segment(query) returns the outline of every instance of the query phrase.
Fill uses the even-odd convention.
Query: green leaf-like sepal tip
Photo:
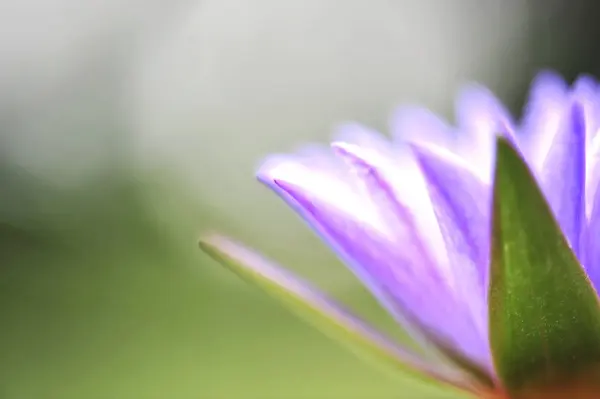
[[[506,139],[497,139],[497,153],[494,183],[489,318],[491,347],[497,374],[511,398],[529,397],[543,397],[533,393],[546,392],[552,398],[551,392],[572,392],[563,397],[570,399],[600,397],[600,309],[597,295],[586,274],[567,242],[531,172],[522,157]],[[584,396],[576,395],[575,391],[584,392]]]

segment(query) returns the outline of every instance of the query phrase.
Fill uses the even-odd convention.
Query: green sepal
[[[518,392],[534,392],[538,390],[561,389],[577,381],[578,386],[600,391],[600,309],[597,295],[584,270],[571,249],[534,177],[520,154],[506,138],[498,138],[494,181],[489,306],[489,318],[491,349],[497,374],[505,389],[514,397],[520,397]]]

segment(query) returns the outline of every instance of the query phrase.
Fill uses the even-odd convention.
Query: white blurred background
[[[280,1],[272,0],[139,1],[5,0],[0,6],[0,115],[4,128],[0,134],[3,157],[52,185],[69,186],[115,166],[115,153],[122,162],[147,170],[160,170],[179,182],[190,194],[247,231],[259,232],[264,240],[280,237],[283,241],[309,235],[299,223],[290,225],[286,210],[254,180],[254,169],[262,157],[271,152],[289,151],[303,141],[326,141],[334,124],[355,119],[383,130],[394,106],[417,102],[451,117],[454,95],[462,83],[477,81],[495,88],[500,96],[511,94],[525,72],[529,10],[524,0],[399,0],[395,1],[333,0]]]
[[[500,95],[510,93],[524,67],[528,15],[525,1],[433,0],[376,1],[340,0],[277,1],[271,0],[142,1],[4,0],[0,5],[0,91],[3,153],[11,161],[58,184],[71,183],[110,166],[114,150],[124,151],[147,167],[167,167],[183,178],[193,191],[237,218],[248,213],[236,200],[258,192],[253,181],[253,167],[265,153],[289,150],[292,145],[307,140],[326,139],[333,125],[352,118],[383,128],[393,106],[407,102],[420,102],[446,114],[451,110],[453,95],[461,83],[476,80],[500,89]]]
[[[135,121],[136,148],[146,164],[172,167],[205,200],[237,220],[252,218],[259,222],[269,214],[273,206],[261,206],[262,198],[253,177],[255,165],[266,153],[288,151],[295,145],[306,141],[327,139],[334,124],[357,119],[386,130],[385,122],[394,106],[408,102],[422,103],[444,113],[452,109],[453,96],[460,84],[473,80],[480,80],[509,93],[516,83],[512,75],[502,77],[501,71],[508,67],[518,74],[523,68],[524,49],[523,34],[527,17],[523,3],[517,0],[499,2],[474,0],[366,1],[355,0],[259,1],[223,0],[201,2],[159,40],[149,43],[131,63],[133,117]]]

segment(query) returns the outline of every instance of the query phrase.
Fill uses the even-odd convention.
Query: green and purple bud
[[[582,77],[570,88],[560,77],[548,72],[540,74],[533,84],[525,115],[518,124],[487,89],[475,85],[464,90],[458,100],[456,129],[423,108],[402,108],[392,120],[393,140],[354,123],[340,128],[330,146],[308,146],[295,154],[270,156],[258,170],[258,178],[296,211],[335,252],[386,309],[421,344],[427,355],[414,353],[384,335],[299,278],[230,239],[211,234],[200,241],[204,250],[242,276],[274,294],[339,340],[403,372],[411,372],[483,398],[562,398],[577,399],[600,398],[600,308],[596,289],[600,288],[600,88],[591,78]]]

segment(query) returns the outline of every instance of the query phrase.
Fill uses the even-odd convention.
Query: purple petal
[[[561,124],[557,132],[546,156],[540,173],[541,185],[557,220],[575,253],[581,257],[580,238],[584,224],[585,212],[585,197],[586,163],[585,144],[586,138],[584,114],[581,104],[575,102],[571,107],[566,109],[561,120]]]
[[[457,142],[457,135],[454,129],[448,123],[426,108],[414,106],[403,106],[394,111],[390,124],[393,137],[396,141],[401,142],[417,140],[440,145],[449,148],[454,148]]]
[[[452,272],[448,263],[442,236],[429,200],[427,189],[418,167],[407,148],[393,145],[389,140],[380,134],[357,124],[341,126],[336,132],[332,148],[346,162],[364,197],[368,199],[380,216],[397,235],[399,226],[410,226],[407,235],[414,239],[416,231],[426,235],[427,248],[422,250],[430,254],[437,268],[445,279],[452,279]]]
[[[487,337],[487,292],[489,257],[490,187],[462,162],[457,157],[446,151],[428,146],[413,144],[413,149],[427,183],[434,210],[443,235],[451,265],[464,300],[471,308],[476,320],[480,322],[480,329],[483,335]]]
[[[596,208],[595,203],[600,192],[597,188],[600,188],[600,135],[596,134],[587,147],[586,154],[586,215],[589,221],[594,208]]]
[[[600,185],[600,135],[594,134],[586,154],[587,173],[586,196],[586,205],[587,225],[584,231],[584,240],[585,251],[582,255],[582,262],[590,279],[598,292],[600,292],[600,191],[598,190]]]
[[[461,151],[457,154],[467,162],[480,171],[486,182],[491,180],[495,151],[494,146],[496,134],[503,134],[512,140],[516,139],[514,133],[514,124],[510,115],[501,102],[486,87],[475,84],[464,87],[458,96],[456,108],[456,117],[462,140]]]
[[[585,123],[586,149],[586,189],[585,193],[586,199],[586,217],[590,218],[596,192],[600,178],[600,169],[598,162],[600,159],[600,142],[598,136],[598,131],[600,127],[600,88],[595,80],[584,75],[576,80],[572,95],[574,101],[582,105]]]
[[[465,148],[461,132],[457,132],[457,130],[446,121],[426,108],[414,106],[402,106],[395,110],[392,116],[390,124],[393,138],[395,143],[403,145],[408,142],[421,142],[445,148],[461,156],[465,155]]]
[[[507,126],[512,126],[513,124],[511,116],[504,106],[490,90],[483,86],[476,84],[472,84],[464,87],[457,98],[456,113],[457,122],[460,130],[472,136],[477,142],[483,142],[487,146],[489,141],[493,142],[497,133],[501,130],[505,130]],[[473,150],[478,147],[472,147]]]
[[[548,152],[561,124],[561,120],[568,98],[568,88],[565,82],[559,75],[549,72],[541,72],[533,81],[525,110],[525,114],[520,127],[521,149],[534,170],[537,171],[541,169]]]
[[[600,196],[596,194],[588,224],[584,234],[585,252],[583,255],[582,263],[589,277],[597,292],[600,292]]]
[[[586,148],[590,148],[592,141],[598,132],[600,125],[600,88],[597,82],[592,78],[588,76],[580,76],[577,80],[574,85],[572,92],[572,99],[583,107],[584,118],[586,123]]]
[[[453,348],[467,358],[489,370],[489,351],[486,338],[473,318],[467,306],[457,298],[442,269],[436,264],[419,239],[420,234],[410,219],[413,215],[399,203],[394,204],[391,192],[377,173],[377,168],[371,168],[371,173],[359,175],[368,189],[370,204],[363,202],[366,213],[361,209],[351,210],[325,198],[320,190],[324,187],[320,184],[312,186],[296,176],[291,178],[272,166],[259,174],[262,180],[270,186],[299,213],[318,234],[328,242],[353,271],[371,290],[388,311],[401,322],[408,322],[441,348]],[[392,206],[398,207],[392,214],[381,215],[377,222],[365,220],[364,214],[383,205],[380,211],[385,212]],[[347,193],[339,198],[341,202],[348,201]],[[428,293],[427,297],[422,296],[424,292]]]
[[[406,317],[413,323],[422,326],[427,336],[431,336],[445,343],[463,350],[466,356],[479,360],[480,350],[473,350],[474,344],[481,343],[475,326],[466,320],[459,303],[455,301],[447,285],[435,272],[434,265],[428,263],[427,258],[417,258],[422,252],[407,243],[396,242],[373,231],[345,216],[336,215],[336,209],[327,208],[326,204],[316,202],[292,185],[284,182],[275,182],[296,200],[297,204],[305,210],[305,219],[312,219],[312,224],[345,258],[354,259],[353,265],[358,275],[367,276],[372,285],[376,285],[380,294],[392,308],[392,314],[404,321]],[[429,293],[427,297],[422,296],[424,291]],[[450,311],[454,317],[449,318]]]

